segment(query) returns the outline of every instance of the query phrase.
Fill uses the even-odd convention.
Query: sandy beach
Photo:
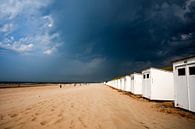
[[[113,89],[102,84],[92,84],[79,86],[74,87],[73,85],[64,85],[62,89],[57,85],[44,86],[40,87],[4,88],[0,89],[0,129],[195,129],[195,120],[177,115],[173,114],[169,114],[157,111],[152,107],[153,103],[149,102],[139,101],[129,96],[123,94]]]

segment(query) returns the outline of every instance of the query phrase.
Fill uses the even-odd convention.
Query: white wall
[[[142,74],[135,73],[131,75],[131,78],[134,79],[130,81],[132,81],[132,93],[139,95],[143,94],[142,93]]]
[[[194,57],[187,59],[178,61],[173,63],[174,77],[175,96],[175,106],[178,107],[182,108],[195,112],[195,75],[190,75],[189,72],[189,68],[191,67],[195,67],[195,57]],[[184,76],[178,76],[178,69],[180,69],[181,68],[185,68],[185,72],[186,72]]]
[[[131,78],[128,74],[125,78],[126,78],[125,87],[125,91],[130,92],[131,92]]]
[[[122,76],[121,81],[122,81],[121,90],[123,90],[124,92],[125,88],[125,78],[123,77]]]
[[[151,99],[156,100],[174,100],[174,88],[173,77],[173,73],[168,71],[160,70],[156,69],[152,69],[151,76],[152,81],[151,84],[152,84],[151,91],[152,89],[151,95]]]
[[[149,78],[145,79],[141,79],[143,80],[142,85],[143,96],[149,99],[154,100],[174,100],[174,92],[173,77],[173,73],[168,71],[163,70],[154,68],[149,68],[151,69],[144,70],[142,73],[142,77],[144,73],[145,74],[149,74]]]
[[[117,89],[120,89],[120,79],[117,79]]]

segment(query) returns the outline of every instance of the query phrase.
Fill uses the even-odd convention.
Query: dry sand
[[[14,88],[0,89],[0,129],[43,129],[41,128],[50,129],[195,129],[195,120],[183,117],[176,115],[159,112],[152,108],[152,103],[150,102],[139,101],[133,98],[123,94],[101,84],[92,84],[94,85],[80,86],[75,87],[72,85],[67,85],[60,89],[59,86],[34,87],[24,88]]]

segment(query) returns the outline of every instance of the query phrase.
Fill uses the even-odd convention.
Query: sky
[[[34,82],[39,81],[48,82],[93,81],[104,81],[112,79],[114,77],[121,76],[135,72],[140,72],[146,68],[151,67],[156,67],[160,68],[166,66],[172,66],[171,61],[180,58],[192,55],[195,55],[195,0],[83,0],[81,1],[75,0],[0,0],[0,81],[27,81]]]

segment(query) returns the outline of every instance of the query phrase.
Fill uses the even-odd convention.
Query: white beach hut
[[[109,80],[106,84],[108,87],[110,85],[110,81]]]
[[[119,87],[120,91],[122,88],[122,79],[120,77],[120,82]]]
[[[120,79],[117,79],[117,87],[115,88],[120,89]]]
[[[111,87],[114,87],[114,80],[112,80],[111,83]]]
[[[118,79],[115,79],[114,82],[114,88],[117,89],[117,83],[118,85],[117,80]]]
[[[125,91],[130,92],[131,92],[131,76],[130,75],[126,75],[125,78]]]
[[[113,86],[111,87],[115,88],[115,80],[113,80]]]
[[[123,76],[121,79],[121,90],[124,91],[125,89],[125,78]]]
[[[112,82],[112,87],[115,88],[115,80],[112,80],[113,84]]]
[[[143,77],[142,82],[142,91],[143,97],[147,98],[151,100],[174,100],[174,89],[173,78],[173,74],[172,72],[159,69],[154,68],[150,68],[141,72]]]
[[[138,73],[133,73],[135,74],[131,74],[131,91],[133,94],[140,95],[142,94],[142,74]]]
[[[108,81],[107,85],[111,87],[112,87],[113,82],[112,81],[111,79],[110,81]]]
[[[174,61],[173,64],[174,79],[175,95],[175,106],[178,107],[195,112],[195,56],[192,57],[186,58],[185,58],[178,60]]]

